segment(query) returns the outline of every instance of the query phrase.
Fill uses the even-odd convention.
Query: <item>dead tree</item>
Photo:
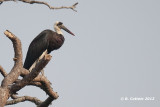
[[[14,56],[13,61],[14,59],[14,65],[10,72],[8,73],[6,72],[2,66],[0,66],[0,72],[3,76],[4,78],[1,83],[0,90],[0,107],[4,107],[5,105],[9,105],[16,104],[20,102],[29,101],[34,103],[38,106],[36,107],[48,107],[51,103],[54,100],[58,98],[58,94],[55,92],[53,90],[51,86],[50,82],[44,75],[40,75],[41,70],[46,66],[51,59],[51,55],[47,54],[46,53],[43,57],[30,72],[27,70],[23,68],[22,55],[22,51],[21,42],[18,37],[17,37],[12,33],[9,31],[7,30],[3,33],[12,41],[15,55]],[[27,96],[20,96],[22,97],[17,96],[17,92],[22,89],[26,86],[29,86],[27,85],[35,86],[43,90],[49,97],[44,101],[42,101],[35,97]],[[31,4],[37,3],[39,4],[43,4],[47,6],[51,9],[65,9],[63,8],[75,10],[76,12],[75,8],[78,3],[76,3],[73,5],[68,7],[64,6],[60,7],[53,7],[48,4],[49,3],[39,1],[23,0],[17,0],[20,1]],[[14,0],[0,0],[0,4],[7,1],[16,1]],[[18,79],[19,76],[23,77],[22,79]],[[12,98],[12,100],[9,100],[7,99]]]
[[[30,101],[34,103],[40,107],[48,107],[49,104],[54,100],[58,98],[58,94],[52,90],[52,88],[48,79],[43,75],[39,75],[40,71],[44,68],[51,59],[51,55],[46,54],[37,64],[30,72],[27,70],[23,68],[22,58],[22,54],[21,41],[13,34],[9,31],[5,31],[5,35],[12,41],[14,49],[15,55],[13,59],[14,59],[14,65],[11,71],[7,74],[7,73],[0,65],[0,71],[4,78],[1,84],[0,91],[0,107],[2,107],[5,105],[9,105],[18,103],[24,101]],[[16,93],[27,85],[30,85],[38,87],[45,91],[49,96],[45,101],[41,101],[37,98],[32,97],[28,96],[17,97],[16,94]],[[14,100],[8,101],[6,101],[11,97]],[[24,77],[20,80],[17,78],[20,76]]]

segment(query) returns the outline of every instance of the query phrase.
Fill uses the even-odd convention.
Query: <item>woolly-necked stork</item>
[[[38,36],[34,38],[32,42],[31,42],[29,47],[28,50],[24,64],[24,68],[30,70],[32,69],[36,62],[44,52],[51,53],[51,51],[59,49],[63,44],[65,39],[64,38],[63,34],[61,30],[62,29],[74,36],[74,34],[64,26],[62,22],[57,21],[54,25],[54,28],[56,32],[53,31],[48,29],[41,32]]]

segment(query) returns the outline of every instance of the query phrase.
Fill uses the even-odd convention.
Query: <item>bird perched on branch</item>
[[[63,34],[61,30],[62,29],[74,36],[74,34],[64,26],[62,22],[57,21],[54,25],[55,32],[51,30],[48,29],[41,32],[38,36],[34,38],[32,42],[31,42],[29,47],[28,50],[24,64],[24,68],[30,70],[31,72],[32,68],[36,65],[36,62],[40,60],[42,55],[46,53],[48,54],[52,52],[51,51],[59,49],[63,44],[65,39],[64,38]]]

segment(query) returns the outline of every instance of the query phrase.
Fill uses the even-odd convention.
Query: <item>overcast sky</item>
[[[23,53],[23,61],[24,59],[30,42],[42,31],[46,29],[50,29],[54,30],[53,27],[54,22],[58,21],[62,21],[66,27],[72,31],[76,36],[74,37],[64,31],[65,43],[60,49],[51,53],[52,59],[46,67],[45,70],[45,74],[51,82],[53,88],[60,96],[57,100],[53,102],[51,107],[159,107],[160,103],[160,83],[159,85],[160,77],[160,33],[160,0],[78,0],[79,3],[77,7],[78,12],[73,12],[75,11],[65,9],[61,10],[51,10],[47,7],[43,5],[38,5],[34,4],[32,5],[19,2],[6,2],[0,5],[0,48],[1,52],[0,59],[0,66],[1,64],[8,73],[13,66],[13,57],[14,55],[12,43],[3,33],[7,28],[9,30],[19,37],[22,43]],[[44,92],[37,88],[33,87],[26,87],[19,91],[19,96],[28,95],[36,97],[44,101],[48,96]],[[71,5],[78,1],[74,0],[47,0],[53,6]],[[124,97],[130,98],[134,97],[141,98],[150,97],[155,99],[152,101],[130,101],[132,100],[124,101],[120,100]],[[35,105],[29,102],[25,102],[12,106],[7,107],[35,107]],[[0,74],[0,81],[3,78]]]

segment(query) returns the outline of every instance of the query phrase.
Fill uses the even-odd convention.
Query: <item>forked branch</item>
[[[47,54],[44,58],[43,56],[43,59],[38,62],[40,63],[37,63],[34,69],[31,69],[33,70],[20,81],[16,83],[13,85],[12,84],[11,91],[15,93],[16,92],[20,90],[22,88],[27,85],[31,82],[32,82],[34,78],[38,76],[41,70],[47,65],[51,58],[51,56]]]
[[[1,84],[0,91],[0,107],[3,107],[6,103],[8,99],[10,96],[10,92],[9,88],[11,84],[12,85],[18,78],[21,73],[22,63],[22,53],[21,42],[17,37],[7,30],[6,29],[5,34],[11,41],[12,41],[15,54],[15,57],[17,60],[16,59],[14,65],[12,69],[8,74],[9,75],[4,74],[5,78],[3,80]],[[5,71],[1,69],[3,73]]]
[[[48,8],[53,9],[71,9],[76,12],[78,11],[76,10],[75,9],[78,4],[78,2],[70,6],[65,6],[57,7],[51,6],[46,2],[41,1],[29,0],[0,0],[0,4],[1,4],[6,1],[20,1],[25,3],[34,4],[42,4],[47,6]]]

